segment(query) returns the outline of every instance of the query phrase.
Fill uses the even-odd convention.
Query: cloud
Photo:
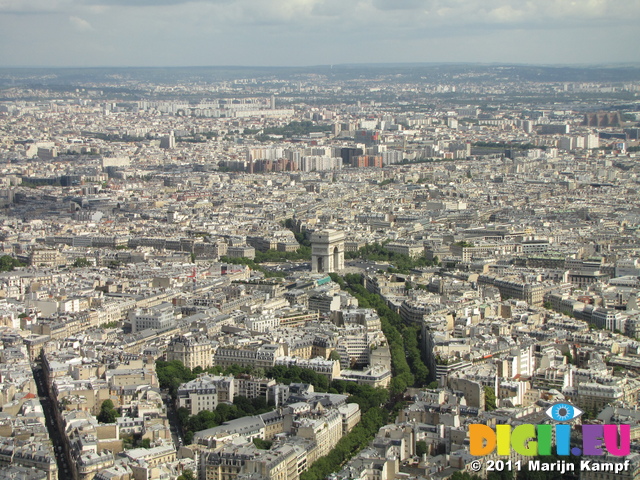
[[[100,9],[114,5],[125,7],[159,7],[191,3],[216,3],[232,1],[233,0],[0,0],[0,14],[5,13],[19,14],[69,12],[79,9],[85,9],[95,11],[96,6]]]
[[[76,4],[78,4],[78,0],[0,0],[0,14],[29,14],[52,13],[60,12],[66,10]]]
[[[268,24],[274,22],[288,22],[292,24],[309,20],[319,21],[338,18],[356,27],[372,20],[378,23],[391,22],[402,28],[467,25],[528,25],[572,23],[586,21],[596,24],[602,20],[627,22],[640,20],[640,0],[423,0],[0,0],[0,13],[65,13],[73,16],[79,12],[94,12],[98,9],[116,6],[126,10],[141,9],[157,12],[165,9],[184,8],[183,17],[211,8],[220,8],[220,16],[231,16],[244,25],[254,20],[259,24]]]
[[[420,22],[427,22],[431,26],[494,25],[508,26],[513,25],[516,29],[523,25],[531,26],[573,24],[577,22],[590,22],[595,25],[602,21],[619,21],[623,22],[638,21],[640,17],[640,0],[628,0],[623,2],[617,0],[443,0],[370,0],[370,6],[387,17],[389,21],[404,20],[407,26],[415,26]]]
[[[86,3],[93,5],[110,6],[114,5],[126,7],[161,7],[185,4],[190,3],[227,3],[233,0],[86,0]]]
[[[429,2],[425,2],[424,0],[397,0],[393,1],[383,0],[373,0],[372,4],[378,9],[383,11],[388,10],[420,10],[424,9]]]
[[[32,41],[21,41],[18,49],[0,49],[0,64],[40,64],[53,61],[60,52],[75,52],[74,62],[89,65],[213,65],[217,64],[272,65],[385,61],[502,61],[507,60],[553,62],[584,58],[594,62],[613,54],[620,60],[639,61],[640,57],[630,34],[640,21],[640,0],[164,0],[0,0],[0,36],[17,38],[19,32],[29,29]],[[77,32],[89,32],[85,42],[77,42]]]
[[[84,19],[81,18],[76,16],[71,16],[70,15],[69,20],[72,25],[74,29],[80,32],[84,32],[93,30],[93,28],[89,22]]]
[[[523,10],[514,9],[511,5],[503,5],[488,11],[487,18],[492,21],[499,23],[518,23],[527,19],[527,13]]]

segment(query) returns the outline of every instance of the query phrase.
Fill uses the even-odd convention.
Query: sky
[[[640,0],[197,0],[0,0],[0,66],[50,66],[71,67],[116,66],[304,66],[355,63],[459,62],[584,65],[640,62]]]

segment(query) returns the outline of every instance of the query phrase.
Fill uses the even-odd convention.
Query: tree
[[[332,350],[330,354],[329,355],[329,360],[336,361],[340,361],[341,357],[339,353],[335,350]]]
[[[571,355],[571,351],[568,351],[563,354],[566,358],[568,364],[572,364],[574,363],[572,353]]]
[[[181,475],[177,477],[177,480],[196,480],[196,477],[193,471],[189,469],[185,469]]]
[[[460,241],[453,243],[452,246],[467,247],[472,247],[475,245],[471,242],[463,241]]]
[[[129,434],[121,434],[121,439],[123,443],[123,448],[126,449],[130,449],[134,448],[134,442],[133,435]]]
[[[422,387],[426,385],[428,381],[429,373],[428,369],[422,360],[419,347],[420,327],[416,326],[405,327],[403,334],[404,348],[408,363],[411,367],[411,371],[414,376],[414,386],[418,387]]]
[[[224,422],[247,416],[262,414],[273,410],[274,405],[267,405],[266,398],[261,396],[249,399],[243,396],[236,396],[232,405],[225,403],[220,403],[214,411],[207,410],[203,410],[194,415],[189,415],[189,410],[183,407],[179,408],[177,412],[178,416],[184,435],[185,443],[189,444],[192,440],[195,432],[215,427],[220,425]]]
[[[428,453],[428,449],[427,445],[425,441],[417,441],[416,444],[416,455],[420,457]]]
[[[79,268],[86,267],[90,265],[90,263],[86,258],[82,257],[75,259],[73,266],[77,268]]]
[[[486,386],[484,387],[485,399],[485,410],[490,411],[495,410],[496,408],[496,397],[494,389],[491,387]]]
[[[513,472],[509,470],[505,469],[503,471],[497,472],[490,472],[487,476],[487,480],[513,480]]]
[[[272,447],[272,442],[264,440],[260,438],[257,437],[253,439],[253,441],[254,445],[259,449],[264,450],[268,450]]]
[[[14,258],[8,255],[4,255],[0,257],[0,271],[13,271],[15,267],[24,266],[21,262]]]
[[[481,480],[481,477],[477,475],[472,475],[467,472],[456,471],[450,478],[450,480]]]
[[[181,383],[185,383],[196,378],[196,377],[189,368],[186,368],[182,362],[178,360],[169,361],[169,362],[158,360],[156,363],[156,372],[161,388],[169,390],[172,396],[176,396],[177,390]]]
[[[372,440],[380,427],[387,421],[383,411],[380,407],[373,407],[365,412],[362,416],[360,423],[353,428],[351,432],[344,436],[330,452],[325,456],[319,459],[306,471],[300,475],[300,480],[320,480],[325,478],[331,473],[335,471],[350,458],[356,454]]]
[[[100,423],[107,423],[105,424],[115,423],[117,417],[119,416],[117,411],[114,407],[113,402],[109,399],[103,401],[100,411],[97,418]]]

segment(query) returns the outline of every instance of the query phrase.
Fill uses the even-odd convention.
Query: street
[[[70,458],[66,443],[64,439],[63,431],[57,420],[55,413],[55,407],[49,396],[49,390],[45,380],[44,374],[41,366],[35,365],[33,368],[33,375],[36,382],[39,397],[44,413],[46,420],[46,424],[54,450],[59,473],[59,478],[70,479],[75,477],[75,471],[72,471]]]

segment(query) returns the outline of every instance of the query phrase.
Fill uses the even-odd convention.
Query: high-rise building
[[[599,146],[599,138],[597,134],[589,134],[584,137],[584,148],[587,149],[591,149],[598,148]]]
[[[160,148],[167,149],[171,149],[175,148],[175,139],[173,130],[168,134],[170,135],[164,136],[162,137],[160,143]]]
[[[362,167],[375,167],[382,168],[383,164],[383,157],[378,155],[363,155],[357,156],[352,158],[352,166],[361,168]]]

